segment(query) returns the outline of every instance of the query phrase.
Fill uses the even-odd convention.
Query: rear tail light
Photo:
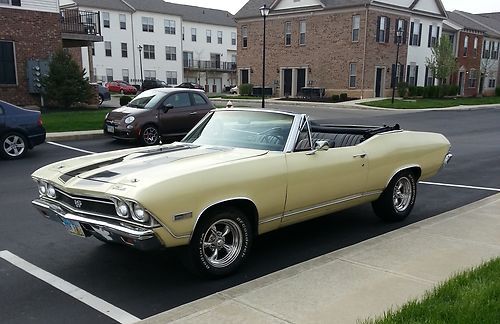
[[[37,123],[38,126],[43,126],[43,122],[41,116],[42,115],[39,115]]]

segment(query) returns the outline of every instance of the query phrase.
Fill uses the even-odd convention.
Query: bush
[[[340,96],[336,94],[332,95],[332,101],[335,102],[339,102],[340,100]]]
[[[416,96],[422,97],[423,95],[424,97],[424,91],[425,89],[424,88],[426,87],[418,86],[416,90]]]
[[[495,91],[495,95],[498,96],[500,96],[500,87],[496,87]]]
[[[124,95],[120,97],[120,105],[123,106],[127,105],[132,99],[132,97]]]
[[[241,84],[239,87],[239,94],[242,96],[251,96],[253,92],[253,84]]]
[[[408,94],[408,84],[405,82],[399,82],[397,86],[398,93],[399,97],[406,98]]]
[[[347,101],[348,100],[348,96],[347,93],[341,93],[339,96],[339,100],[343,102],[343,101]]]
[[[409,86],[408,89],[408,93],[410,97],[416,97],[417,95],[417,87],[415,86]]]
[[[459,90],[460,90],[458,85],[449,85],[447,95],[450,96],[455,96],[459,94]]]

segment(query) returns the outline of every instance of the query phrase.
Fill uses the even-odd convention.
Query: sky
[[[448,11],[459,10],[473,13],[496,12],[500,12],[500,0],[442,0],[443,4]],[[226,10],[234,14],[248,1],[246,0],[167,0],[167,2],[171,2],[204,7]]]

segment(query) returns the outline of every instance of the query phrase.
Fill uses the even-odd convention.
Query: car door
[[[5,130],[6,132],[5,117],[5,111],[1,104],[0,105],[0,134],[2,134]]]
[[[347,147],[331,148],[325,151],[319,150],[314,153],[310,150],[287,153],[286,158],[288,170],[288,184],[286,204],[282,224],[289,224],[294,223],[326,214],[355,201],[359,198],[364,197],[365,186],[368,172],[368,158],[359,146],[351,146]]]
[[[160,108],[159,114],[160,126],[160,131],[163,136],[178,136],[186,134],[196,123],[197,113],[196,107],[192,105],[190,93],[186,91],[187,92],[176,92],[168,96],[163,103],[163,108]]]

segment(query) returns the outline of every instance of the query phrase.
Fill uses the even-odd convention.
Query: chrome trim
[[[374,191],[363,193],[357,194],[345,197],[322,203],[308,207],[300,209],[296,209],[288,212],[283,215],[284,218],[293,216],[299,214],[315,210],[315,209],[319,209],[338,204],[357,199],[369,196],[381,194],[383,192],[380,190],[376,190],[378,191]]]
[[[304,114],[298,115],[300,114],[295,114],[294,117],[287,140],[284,147],[283,152],[288,153],[289,153],[293,152],[296,143],[300,134],[300,127],[302,123],[303,119],[307,124],[307,119],[305,115]],[[310,136],[310,132],[309,130],[309,134]]]
[[[271,222],[282,219],[283,218],[283,214],[280,214],[280,215],[269,217],[263,220],[259,221],[259,225],[265,224]]]
[[[449,153],[447,154],[446,154],[443,164],[446,165],[449,163],[453,156],[453,154]]]
[[[110,200],[111,201],[105,201],[95,200],[91,198],[107,199],[108,198],[94,197],[87,198],[83,196],[77,197],[71,195],[54,186],[54,187],[58,193],[59,192],[67,197],[68,197],[74,200],[83,200],[92,202],[108,204],[113,205],[115,204]]]
[[[177,221],[185,219],[192,218],[192,212],[183,212],[185,213],[180,213],[175,215],[172,217],[173,221]]]
[[[177,235],[173,233],[171,229],[163,222],[159,219],[157,219],[158,222],[161,226],[162,227],[166,229],[170,235],[176,239],[182,239],[189,238],[190,240],[192,233],[192,231],[186,234]]]

